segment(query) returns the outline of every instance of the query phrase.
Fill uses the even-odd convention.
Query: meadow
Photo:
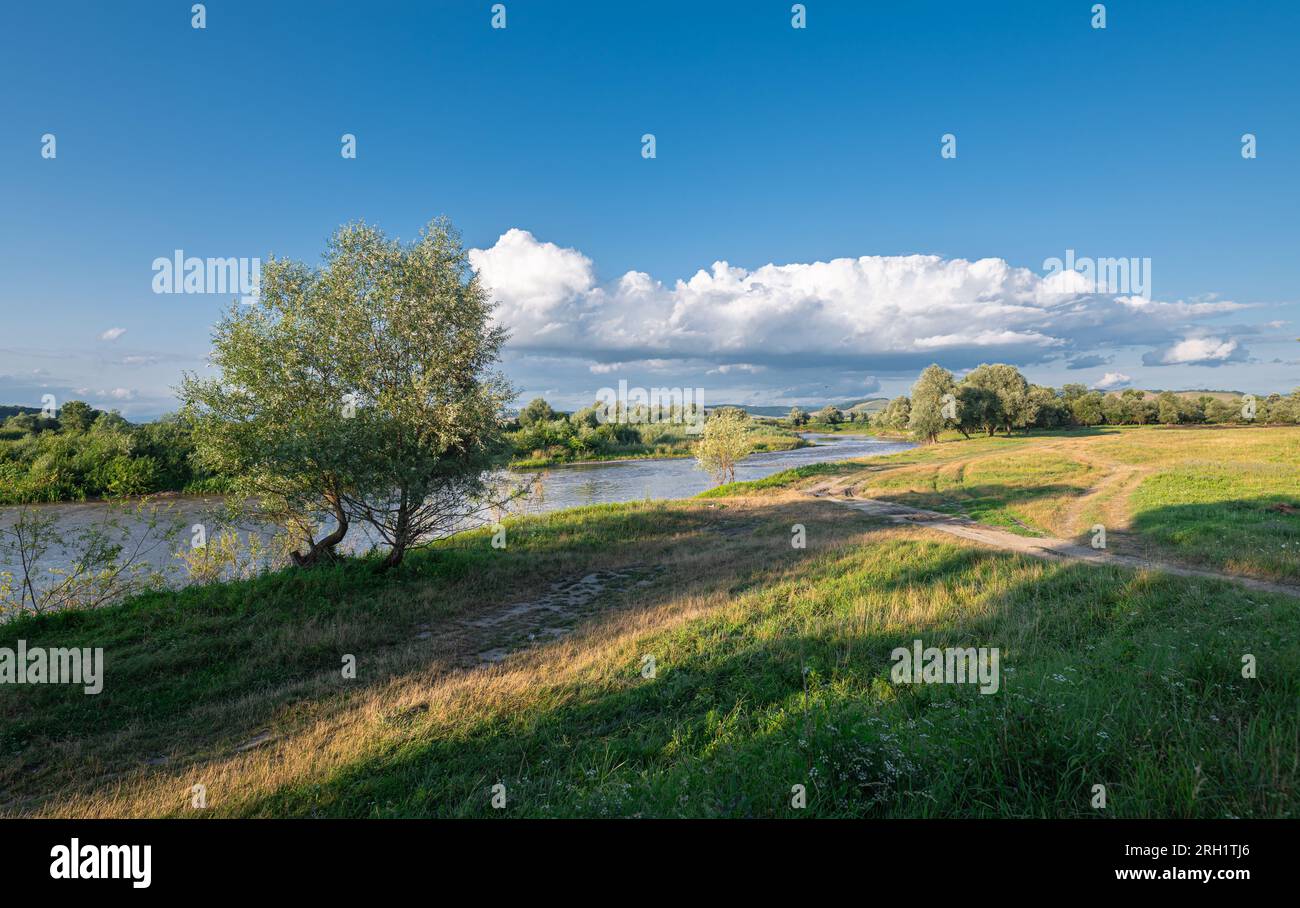
[[[1300,582],[1300,429],[1291,427],[1227,428],[1189,427],[1107,427],[950,441],[871,461],[859,469],[842,465],[830,470],[837,490],[962,516],[1029,536],[1049,535],[1087,542],[1098,525],[1105,527],[1109,549],[1154,557],[1171,557],[1193,564],[1270,579]],[[767,487],[786,485],[799,477],[768,477]]]
[[[652,817],[1294,817],[1300,814],[1300,596],[1249,591],[1226,581],[1029,558],[890,523],[806,494],[817,488],[924,504],[1023,532],[1085,535],[1094,522],[1113,524],[1115,542],[1232,572],[1295,580],[1300,429],[1134,429],[972,439],[857,463],[820,464],[684,501],[599,506],[507,521],[507,546],[493,549],[489,530],[458,535],[412,556],[399,569],[377,577],[365,560],[144,596],[103,610],[25,618],[0,626],[0,645],[105,647],[105,691],[92,697],[65,686],[0,686],[0,812],[43,816]],[[996,695],[958,684],[893,684],[890,651],[918,639],[935,646],[999,647],[1003,676]],[[807,807],[791,806],[794,785],[805,786]],[[1242,677],[1245,654],[1259,666],[1256,677]],[[340,671],[347,654],[356,657],[355,679]],[[203,785],[206,807],[192,807],[194,786]],[[795,525],[803,526],[806,547],[791,545]],[[1105,786],[1106,807],[1095,807],[1095,785]]]

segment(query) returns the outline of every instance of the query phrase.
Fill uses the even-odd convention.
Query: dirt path
[[[1154,571],[1180,576],[1221,580],[1254,589],[1300,598],[1300,587],[1207,569],[1196,568],[1145,556],[1118,554],[1108,550],[1097,550],[1063,539],[1048,537],[1024,537],[1002,530],[978,524],[968,519],[880,500],[851,497],[846,488],[843,495],[830,494],[831,489],[823,488],[810,492],[814,496],[901,524],[924,527],[993,547],[1049,560],[1068,560]]]
[[[1092,516],[1100,519],[1109,532],[1123,532],[1129,527],[1131,518],[1127,505],[1129,496],[1152,471],[1150,467],[1130,464],[1091,451],[1092,445],[1068,445],[1057,443],[1042,446],[1041,450],[1055,453],[1101,472],[1103,476],[1093,487],[1073,501],[1057,523],[1058,530],[1071,534],[1084,533],[1088,527],[1082,523],[1089,512],[1096,509]]]

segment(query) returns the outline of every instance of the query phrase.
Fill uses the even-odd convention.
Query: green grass
[[[1143,481],[1132,498],[1136,509],[1135,529],[1146,537],[1196,562],[1229,566],[1235,570],[1293,580],[1300,579],[1300,466],[1268,464],[1210,464],[1206,463],[1165,470]]]
[[[786,491],[819,476],[834,478],[855,494],[963,516],[1027,536],[1048,535],[1081,538],[1099,521],[1120,545],[1136,546],[1144,554],[1268,578],[1295,581],[1300,574],[1300,430],[1291,427],[1213,428],[1109,427],[1100,429],[956,439],[858,463],[826,464],[811,472],[785,471],[758,483],[737,483],[736,492]],[[1079,500],[1093,491],[1103,493],[1091,509]],[[726,487],[705,494],[729,494]]]
[[[757,480],[743,481],[720,485],[696,494],[695,498],[722,498],[751,493],[762,490],[787,488],[792,483],[813,477],[843,475],[852,474],[861,468],[856,463],[815,463],[785,470]]]
[[[1296,600],[1209,581],[1036,561],[874,523],[864,515],[823,502],[730,498],[681,503],[600,506],[510,522],[508,549],[492,550],[486,533],[465,534],[416,557],[398,573],[377,578],[364,562],[146,597],[101,612],[19,621],[0,628],[0,644],[104,646],[109,666],[104,693],[95,698],[55,686],[0,689],[0,749],[12,757],[0,773],[6,813],[193,815],[183,797],[191,782],[206,781],[214,815],[240,816],[627,816],[748,817],[1296,816],[1300,710],[1300,614]],[[564,577],[633,565],[664,566],[654,583],[604,597],[570,640],[541,644],[488,671],[455,662],[457,620],[489,613]],[[990,696],[960,685],[893,685],[889,652],[918,638],[929,644],[999,647],[1003,689]],[[359,679],[348,684],[337,677],[340,652],[358,655]],[[238,755],[232,748],[265,729],[275,744]],[[1089,807],[1092,784],[1107,785],[1106,812]],[[1241,657],[1248,652],[1258,660],[1259,678],[1241,678]],[[791,548],[791,524],[806,524],[808,548]],[[490,807],[490,786],[506,785],[508,808]],[[808,809],[789,807],[794,784],[807,786]],[[417,621],[433,625],[433,641],[413,640]],[[640,675],[646,654],[656,657],[656,677]]]

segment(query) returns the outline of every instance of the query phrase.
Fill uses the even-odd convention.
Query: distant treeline
[[[1130,388],[1115,394],[1089,389],[1081,384],[1066,384],[1060,389],[1030,384],[1013,365],[984,363],[957,381],[951,372],[935,364],[926,369],[912,388],[910,396],[897,397],[871,419],[874,426],[891,431],[907,431],[920,441],[935,441],[944,430],[956,430],[967,436],[1033,428],[1044,429],[1107,425],[1254,424],[1300,424],[1300,387],[1287,396],[1275,393],[1266,397],[1165,392],[1150,397],[1147,392]]]
[[[116,412],[102,412],[80,401],[69,401],[53,419],[29,408],[5,407],[9,414],[0,428],[0,504],[51,502],[167,492],[199,492],[220,491],[224,484],[219,478],[195,469],[190,458],[194,449],[188,428],[174,417],[139,425],[131,424]]]
[[[680,405],[661,408],[614,406],[611,413],[600,402],[571,413],[556,411],[543,398],[535,398],[505,425],[505,436],[513,450],[512,459],[516,466],[528,467],[578,461],[620,458],[689,456],[700,436],[688,432],[688,424],[694,420],[693,412],[685,413]],[[745,421],[744,426],[751,451],[783,450],[803,444],[796,434],[769,423]]]

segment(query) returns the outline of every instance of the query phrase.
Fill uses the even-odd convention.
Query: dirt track
[[[1068,540],[1050,537],[1027,537],[976,523],[964,518],[884,501],[833,494],[831,489],[824,488],[811,491],[814,496],[901,524],[924,527],[993,547],[1049,560],[1069,560],[1155,571],[1186,577],[1199,577],[1220,580],[1251,588],[1300,598],[1300,587],[1208,569],[1197,568],[1145,556],[1119,554],[1108,550],[1097,550]]]

